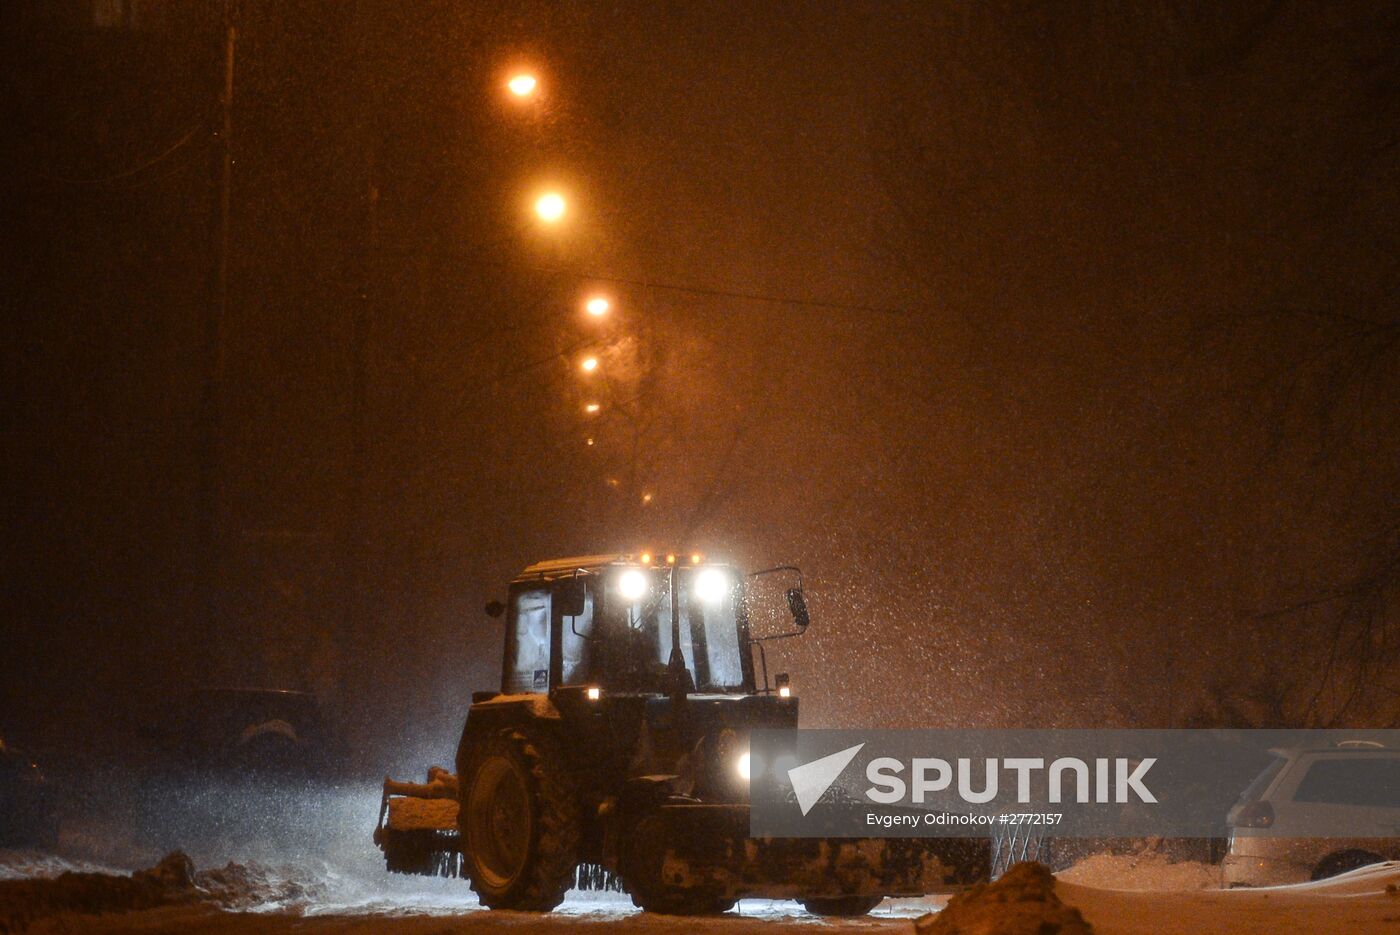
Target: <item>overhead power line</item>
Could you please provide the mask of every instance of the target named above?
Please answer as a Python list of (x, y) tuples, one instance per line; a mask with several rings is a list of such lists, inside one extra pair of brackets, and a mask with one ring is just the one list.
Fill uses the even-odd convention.
[(147, 171), (171, 156), (190, 142), (208, 123), (207, 118), (199, 121), (174, 143), (157, 155), (130, 168), (110, 175), (82, 178), (68, 177), (51, 174), (40, 169), (35, 173), (48, 180), (69, 185), (101, 185), (123, 180)]
[(630, 278), (554, 268), (522, 266), (530, 271), (582, 280), (643, 288), (790, 306), (849, 313), (868, 313), (907, 318), (912, 313), (907, 309), (820, 300), (675, 283), (651, 279)]
[(402, 255), (439, 256), (470, 261), (474, 263), (515, 268), (541, 274), (574, 279), (579, 281), (603, 283), (745, 301), (850, 314), (873, 314), (901, 318), (913, 317), (915, 312), (906, 308), (840, 302), (671, 282), (647, 278), (633, 278), (586, 271), (523, 264), (511, 259), (490, 257), (486, 251), (507, 242), (509, 237), (464, 249), (447, 249), (408, 245), (402, 245), (376, 248), (380, 252)]

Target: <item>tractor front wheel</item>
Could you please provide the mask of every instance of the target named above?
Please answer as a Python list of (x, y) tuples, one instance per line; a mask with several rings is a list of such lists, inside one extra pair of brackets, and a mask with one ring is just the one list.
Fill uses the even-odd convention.
[(559, 905), (573, 881), (578, 860), (580, 812), (571, 776), (557, 745), (544, 734), (508, 728), (490, 736), (470, 758), (470, 771), (461, 779), (459, 818), (465, 873), (482, 904), (490, 908), (548, 912)]
[(662, 914), (699, 916), (721, 914), (732, 908), (736, 900), (706, 887), (688, 887), (682, 884), (667, 882), (662, 875), (666, 851), (666, 841), (660, 820), (653, 816), (644, 818), (635, 825), (628, 837), (622, 857), (622, 874), (623, 882), (635, 905), (645, 911)]
[(880, 896), (847, 896), (843, 897), (814, 897), (801, 900), (802, 904), (807, 911), (815, 915), (833, 917), (853, 917), (864, 916), (874, 909), (884, 898)]

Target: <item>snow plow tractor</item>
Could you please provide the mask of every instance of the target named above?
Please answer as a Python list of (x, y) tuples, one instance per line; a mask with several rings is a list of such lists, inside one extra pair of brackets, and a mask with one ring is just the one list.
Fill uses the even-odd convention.
[[(456, 756), (456, 774), (435, 767), (425, 783), (385, 782), (375, 839), (390, 871), (464, 877), (489, 908), (550, 911), (574, 888), (623, 888), (645, 910), (675, 914), (717, 914), (744, 897), (798, 898), (810, 912), (826, 915), (863, 915), (886, 897), (920, 895), (986, 879), (990, 846), (979, 839), (757, 839), (749, 837), (748, 734), (756, 728), (796, 729), (799, 705), (784, 674), (769, 683), (764, 642), (802, 634), (809, 622), (799, 569), (784, 566), (744, 576), (731, 566), (648, 556), (604, 555), (541, 562), (528, 567), (511, 583), (507, 601), (488, 604), (488, 615), (506, 618), (501, 691), (474, 693)], [(754, 577), (777, 575), (793, 623), (769, 635), (751, 634), (746, 589)]]

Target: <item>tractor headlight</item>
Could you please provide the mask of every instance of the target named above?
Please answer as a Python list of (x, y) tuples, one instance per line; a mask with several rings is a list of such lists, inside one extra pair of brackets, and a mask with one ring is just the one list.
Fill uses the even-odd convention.
[(639, 600), (647, 593), (648, 587), (647, 577), (642, 571), (635, 569), (629, 569), (621, 574), (618, 580), (618, 591), (625, 600), (633, 602)]
[(738, 758), (736, 769), (739, 775), (743, 780), (748, 781), (751, 775), (751, 757), (749, 752), (745, 752)]
[(698, 573), (695, 583), (695, 594), (706, 603), (718, 603), (722, 601), (729, 590), (730, 584), (726, 575), (717, 568), (707, 568)]

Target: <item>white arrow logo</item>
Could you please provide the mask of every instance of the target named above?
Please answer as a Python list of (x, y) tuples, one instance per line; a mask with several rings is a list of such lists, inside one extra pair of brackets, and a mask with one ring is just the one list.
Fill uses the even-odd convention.
[(807, 814), (863, 747), (863, 743), (788, 770), (788, 775), (803, 816)]

